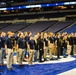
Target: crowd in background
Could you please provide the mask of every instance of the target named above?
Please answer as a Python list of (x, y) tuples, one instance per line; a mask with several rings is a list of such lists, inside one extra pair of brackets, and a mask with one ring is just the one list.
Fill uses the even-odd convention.
[(31, 32), (23, 32), (19, 31), (17, 34), (12, 31), (8, 31), (7, 33), (3, 32), (0, 32), (0, 65), (4, 65), (4, 58), (7, 58), (7, 66), (8, 70), (11, 70), (12, 69), (12, 65), (14, 61), (13, 57), (14, 55), (14, 48), (16, 51), (16, 59), (20, 67), (22, 66), (22, 62), (27, 60), (25, 60), (27, 51), (28, 53), (28, 64), (31, 65), (32, 65), (32, 61), (37, 62), (42, 62), (47, 61), (47, 54), (49, 55), (49, 59), (51, 60), (55, 60), (54, 57), (55, 56), (57, 56), (57, 59), (61, 59), (60, 55), (61, 56), (62, 54), (63, 58), (67, 58), (69, 56), (74, 56), (72, 55), (76, 54), (76, 33), (73, 33), (69, 34), (66, 32), (60, 33), (56, 33), (56, 34), (52, 32), (38, 32), (33, 36)]

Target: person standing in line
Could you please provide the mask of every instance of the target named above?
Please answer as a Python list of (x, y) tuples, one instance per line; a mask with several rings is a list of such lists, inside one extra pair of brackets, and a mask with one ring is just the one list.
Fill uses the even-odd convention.
[(44, 61), (47, 61), (46, 57), (48, 50), (48, 42), (47, 33), (44, 33), (44, 40), (45, 44), (43, 45), (45, 45), (44, 54)]
[(38, 47), (38, 35), (36, 34), (34, 35), (35, 47), (34, 58), (35, 63), (37, 60), (39, 48)]
[(2, 43), (2, 39), (1, 34), (3, 32), (0, 32), (0, 72), (2, 72), (1, 68), (2, 70), (3, 60), (3, 50), (1, 49), (2, 45), (1, 47)]
[(76, 54), (76, 34), (75, 32), (74, 39), (74, 54)]
[(5, 47), (7, 55), (7, 66), (8, 70), (12, 70), (13, 69), (12, 65), (13, 63), (13, 59), (12, 61), (13, 57), (13, 43), (14, 39), (13, 41), (11, 37), (12, 37), (12, 32), (10, 31), (9, 30), (7, 34), (8, 36), (8, 37), (5, 42)]
[[(24, 56), (24, 60), (22, 61), (25, 61), (25, 57), (26, 59), (28, 55), (27, 46), (25, 49)], [(24, 33), (24, 38), (26, 42), (27, 45), (29, 38), (28, 40), (27, 34), (29, 33), (25, 32)]]
[(66, 58), (67, 46), (67, 35), (64, 35), (63, 38), (62, 49), (63, 47), (63, 58)]
[(26, 42), (24, 38), (24, 35), (22, 31), (19, 35), (19, 37), (17, 43), (17, 47), (18, 57), (18, 61), (20, 68), (22, 66), (22, 62), (24, 58), (25, 48), (27, 47)]
[(54, 60), (52, 55), (54, 52), (54, 45), (55, 39), (54, 41), (53, 33), (51, 31), (49, 34), (48, 43), (50, 56), (50, 60)]
[(4, 65), (4, 61), (5, 49), (5, 40), (3, 36), (5, 34), (2, 32), (0, 32), (0, 65), (4, 66), (2, 65)]
[(27, 48), (27, 42), (25, 38), (25, 33), (23, 36), (23, 41), (25, 45), (24, 51), (23, 54), (23, 61), (27, 61), (24, 59), (26, 58)]
[(69, 34), (71, 35), (70, 39), (71, 37), (71, 56), (74, 55), (74, 33)]
[(39, 62), (43, 62), (42, 57), (44, 53), (44, 43), (43, 36), (41, 35), (39, 35), (38, 41), (39, 53)]
[(7, 59), (6, 58), (6, 53), (5, 46), (6, 34), (5, 32), (2, 32), (1, 36), (3, 41), (2, 46), (2, 48), (1, 48), (3, 51), (3, 58)]
[(28, 42), (28, 49), (29, 55), (28, 64), (31, 65), (32, 65), (33, 57), (34, 57), (35, 47), (35, 40), (34, 42), (33, 38), (31, 34), (29, 41)]
[(55, 41), (57, 48), (57, 59), (61, 59), (60, 56), (62, 44), (61, 43), (61, 34), (60, 33), (57, 33), (56, 37), (57, 36)]
[(67, 52), (69, 57), (71, 53), (71, 38), (69, 37), (71, 37), (69, 33), (67, 36)]
[(17, 50), (17, 42), (19, 38), (19, 35), (23, 32), (19, 31), (17, 34), (16, 39), (15, 37), (16, 43), (16, 59), (18, 63), (19, 52)]
[(25, 39), (27, 43), (29, 41), (30, 37), (32, 34), (33, 33), (29, 32), (27, 33), (26, 34)]
[[(11, 30), (12, 34), (11, 32), (12, 37), (11, 38), (13, 41), (13, 50), (15, 53), (16, 45), (16, 40), (15, 33), (12, 31)], [(13, 55), (12, 63), (14, 64), (14, 57)]]

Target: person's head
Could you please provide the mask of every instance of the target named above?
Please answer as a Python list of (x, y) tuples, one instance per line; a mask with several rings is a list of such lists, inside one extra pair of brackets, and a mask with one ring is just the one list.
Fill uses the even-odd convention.
[(12, 31), (11, 30), (12, 36), (13, 37), (15, 33)]
[(68, 34), (67, 37), (70, 38), (71, 36), (72, 35)]
[(22, 31), (19, 35), (20, 38), (24, 38), (24, 35)]
[(38, 35), (34, 35), (34, 39), (38, 39)]
[(35, 36), (34, 34), (34, 39), (36, 43), (38, 38), (38, 37), (37, 33)]
[(50, 32), (49, 35), (51, 38), (53, 36), (53, 32)]
[(65, 35), (64, 37), (63, 35), (63, 40), (66, 40), (67, 39), (67, 35)]
[(44, 36), (43, 37), (47, 39), (47, 34), (48, 33), (44, 32)]
[(19, 38), (19, 35), (23, 32), (19, 31), (18, 31), (17, 35)]
[(24, 32), (24, 36), (27, 36), (27, 32)]
[(59, 34), (58, 32), (56, 36), (58, 37), (56, 38), (58, 38), (62, 37), (61, 36), (60, 32)]
[(63, 37), (65, 35), (64, 31), (61, 35)]
[(28, 32), (28, 36), (32, 36), (32, 33), (30, 32)]
[(12, 32), (10, 31), (8, 31), (7, 34), (9, 38), (12, 37)]
[(39, 36), (39, 32), (38, 32), (35, 34)]
[(30, 36), (30, 40), (33, 40), (33, 38), (34, 37)]
[(2, 37), (5, 37), (6, 35), (5, 31), (4, 33), (3, 31), (1, 34)]
[(71, 37), (74, 37), (74, 33), (71, 33)]

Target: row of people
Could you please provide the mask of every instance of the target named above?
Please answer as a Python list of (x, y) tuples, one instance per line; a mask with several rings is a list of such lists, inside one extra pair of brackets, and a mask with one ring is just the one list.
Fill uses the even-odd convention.
[(48, 51), (49, 53), (49, 58), (50, 60), (54, 60), (53, 56), (54, 55), (52, 54), (57, 55), (57, 59), (60, 59), (60, 55), (63, 55), (64, 58), (66, 58), (66, 53), (67, 51), (68, 55), (74, 55), (76, 52), (76, 33), (66, 34), (68, 33), (64, 32), (61, 34), (59, 33), (55, 34), (51, 32), (48, 33), (44, 32), (40, 32), (36, 33), (33, 37), (31, 32), (24, 32), (24, 33), (20, 31), (19, 31), (16, 36), (13, 31), (8, 31), (7, 34), (4, 32), (0, 32), (0, 64), (4, 64), (4, 61), (3, 60), (5, 55), (6, 57), (5, 52), (7, 55), (7, 67), (9, 70), (12, 69), (12, 64), (14, 60), (13, 57), (14, 50), (15, 48), (17, 53), (16, 55), (17, 61), (20, 67), (21, 66), (22, 66), (23, 59), (24, 61), (26, 57), (26, 52), (28, 52), (29, 53), (28, 64), (31, 65), (34, 58), (35, 63), (36, 62), (38, 58), (39, 60), (39, 62), (43, 62), (42, 58), (43, 59), (44, 59), (45, 62), (48, 59), (46, 58)]

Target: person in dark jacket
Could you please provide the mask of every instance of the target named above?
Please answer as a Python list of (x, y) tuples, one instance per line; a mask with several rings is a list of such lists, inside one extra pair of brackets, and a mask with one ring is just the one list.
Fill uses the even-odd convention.
[(47, 33), (44, 33), (44, 40), (43, 38), (44, 42), (44, 61), (47, 61), (46, 57), (48, 50), (48, 42)]
[(37, 61), (38, 53), (39, 50), (38, 45), (38, 36), (37, 33), (34, 37), (35, 44), (35, 48), (34, 59), (35, 63)]
[(35, 50), (35, 41), (34, 41), (32, 36), (30, 36), (30, 38), (28, 42), (28, 47), (29, 55), (28, 64), (31, 65), (32, 65), (33, 58)]
[(74, 39), (74, 54), (76, 54), (76, 34), (75, 32)]
[(25, 52), (26, 47), (27, 49), (27, 44), (24, 38), (24, 34), (22, 33), (20, 33), (19, 38), (17, 42), (17, 50), (19, 54), (18, 60), (19, 66), (22, 66), (22, 62), (24, 58)]
[(50, 60), (54, 60), (52, 55), (54, 52), (54, 46), (55, 38), (53, 37), (53, 33), (51, 31), (49, 34), (48, 42), (49, 52), (50, 56)]
[(67, 36), (65, 36), (67, 35), (63, 36), (63, 41), (62, 45), (63, 51), (63, 57), (66, 58), (66, 54), (67, 48)]
[(71, 37), (71, 55), (74, 55), (74, 33), (69, 34), (71, 35), (70, 39)]
[(12, 38), (12, 32), (10, 31), (9, 30), (7, 34), (8, 36), (8, 37), (5, 42), (6, 53), (8, 54), (7, 57), (7, 66), (8, 70), (14, 69), (13, 68), (12, 66), (13, 62), (13, 52), (14, 40)]
[(61, 48), (62, 46), (61, 41), (61, 37), (60, 33), (57, 33), (56, 41), (57, 49), (57, 58), (60, 59)]
[(42, 59), (42, 57), (44, 53), (44, 43), (43, 36), (40, 35), (38, 39), (39, 52), (39, 62), (43, 62)]
[(5, 51), (5, 40), (3, 36), (3, 32), (0, 32), (0, 65), (4, 66), (2, 65), (4, 65), (4, 61)]

